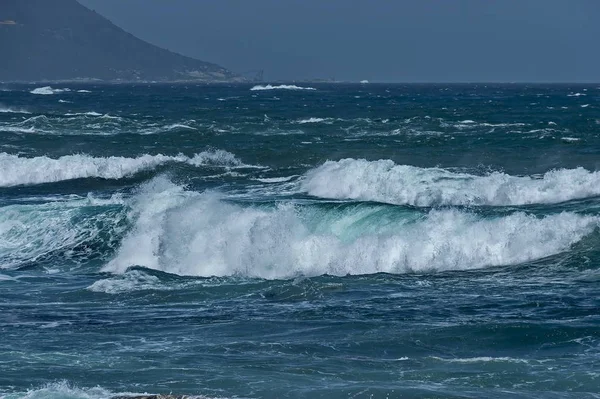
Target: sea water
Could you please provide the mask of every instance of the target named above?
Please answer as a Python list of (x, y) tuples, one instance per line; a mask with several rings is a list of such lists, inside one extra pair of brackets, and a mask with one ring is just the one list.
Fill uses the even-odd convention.
[(129, 394), (184, 394), (215, 398), (591, 398), (600, 395), (600, 88), (596, 85), (334, 85), (298, 84), (277, 85), (127, 85), (63, 84), (46, 87), (4, 84), (0, 97), (0, 397), (4, 399), (100, 399)]

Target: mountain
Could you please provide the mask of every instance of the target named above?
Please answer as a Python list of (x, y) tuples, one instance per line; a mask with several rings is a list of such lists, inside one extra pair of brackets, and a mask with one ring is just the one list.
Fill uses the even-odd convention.
[(185, 81), (222, 82), (243, 81), (241, 77), (220, 66), (177, 54), (146, 42), (126, 32), (102, 16), (73, 0), (0, 0), (0, 81), (44, 81), (94, 79), (109, 81)]

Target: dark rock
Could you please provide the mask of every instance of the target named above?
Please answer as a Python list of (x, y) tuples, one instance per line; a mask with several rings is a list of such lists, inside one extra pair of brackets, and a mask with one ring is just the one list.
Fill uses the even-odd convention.
[(220, 66), (180, 55), (150, 44), (126, 32), (95, 12), (86, 8), (75, 0), (0, 0), (0, 81), (32, 81), (85, 80), (95, 79), (107, 81), (182, 81), (227, 82), (243, 80), (239, 76)]

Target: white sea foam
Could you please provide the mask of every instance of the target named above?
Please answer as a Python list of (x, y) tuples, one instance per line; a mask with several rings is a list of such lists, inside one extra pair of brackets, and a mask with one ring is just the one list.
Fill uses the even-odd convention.
[(91, 93), (91, 91), (87, 90), (79, 90), (76, 92), (81, 93)]
[(267, 85), (259, 85), (255, 86), (250, 89), (252, 91), (278, 90), (316, 90), (315, 88), (309, 87), (302, 87), (294, 85), (278, 85), (274, 86), (269, 84)]
[(468, 212), (456, 210), (434, 210), (424, 214), (416, 213), (406, 216), (396, 214), (381, 216), (382, 206), (354, 208), (344, 211), (282, 205), (275, 208), (261, 208), (230, 204), (209, 193), (191, 193), (163, 178), (156, 178), (144, 186), (131, 203), (133, 228), (122, 242), (115, 258), (104, 267), (105, 272), (123, 273), (131, 266), (138, 265), (179, 275), (208, 276), (243, 275), (270, 279), (329, 274), (333, 275), (418, 272), (472, 269), (493, 266), (518, 264), (550, 256), (567, 250), (598, 227), (598, 217), (564, 213), (539, 218), (519, 212), (507, 216), (487, 219)]
[(30, 92), (31, 94), (42, 95), (50, 95), (62, 93), (71, 91), (71, 90), (67, 88), (59, 89), (53, 89), (53, 88), (49, 86), (44, 86), (46, 87), (42, 87), (34, 89)]
[(566, 142), (577, 142), (582, 140), (580, 138), (570, 137), (563, 137), (562, 140)]
[(582, 93), (576, 92), (578, 93), (573, 93), (566, 95), (569, 97), (576, 97), (585, 96), (588, 94)]
[(221, 150), (209, 150), (190, 157), (182, 155), (170, 156), (160, 154), (156, 155), (143, 155), (135, 158), (119, 157), (94, 157), (87, 155), (69, 155), (58, 158), (51, 158), (44, 156), (32, 158), (22, 157), (5, 153), (0, 153), (0, 187), (48, 183), (81, 178), (92, 178), (119, 179), (169, 163), (186, 163), (193, 166), (238, 167), (252, 167), (249, 165), (245, 165), (231, 153)]
[(461, 205), (490, 205), (499, 206), (544, 203), (558, 203), (575, 199), (600, 195), (600, 172), (591, 172), (583, 168), (551, 170), (540, 177), (524, 176), (514, 176), (499, 172), (495, 172), (480, 176), (471, 174), (454, 172), (438, 168), (423, 168), (406, 165), (399, 165), (390, 160), (369, 161), (362, 159), (344, 159), (336, 162), (329, 161), (307, 173), (301, 183), (301, 189), (311, 195), (324, 198), (337, 199), (348, 199), (418, 206)]

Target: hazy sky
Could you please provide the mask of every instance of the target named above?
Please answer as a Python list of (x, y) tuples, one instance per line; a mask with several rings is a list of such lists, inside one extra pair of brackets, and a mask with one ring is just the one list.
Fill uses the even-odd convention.
[(412, 82), (482, 81), (527, 82), (547, 81), (562, 82), (588, 81), (600, 82), (600, 0), (160, 0), (79, 0), (84, 5), (95, 10), (126, 30), (152, 43), (189, 56), (217, 63), (239, 73), (264, 68), (266, 79), (335, 78), (339, 80), (358, 80)]

